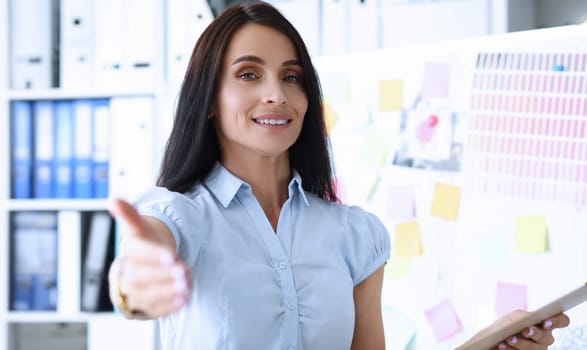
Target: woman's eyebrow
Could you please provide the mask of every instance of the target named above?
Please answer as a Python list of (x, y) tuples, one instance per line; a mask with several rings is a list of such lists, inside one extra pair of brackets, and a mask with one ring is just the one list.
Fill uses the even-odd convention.
[(260, 64), (265, 64), (265, 61), (259, 57), (258, 56), (250, 55), (246, 55), (238, 58), (232, 62), (232, 65), (234, 65), (241, 62), (248, 61), (254, 62)]
[(282, 66), (302, 66), (301, 61), (297, 59), (293, 59), (291, 60), (283, 61)]
[[(245, 55), (236, 59), (232, 62), (232, 66), (239, 63), (248, 61), (263, 65), (265, 62), (263, 59), (257, 56), (253, 55)], [(292, 60), (287, 60), (282, 63), (282, 66), (302, 66), (301, 61), (296, 59), (290, 59)]]

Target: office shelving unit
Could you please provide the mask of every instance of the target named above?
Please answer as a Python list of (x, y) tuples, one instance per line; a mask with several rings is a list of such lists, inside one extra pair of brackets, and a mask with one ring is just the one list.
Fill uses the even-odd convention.
[[(92, 350), (107, 349), (156, 348), (156, 332), (152, 322), (127, 321), (115, 312), (82, 312), (79, 307), (80, 301), (82, 248), (83, 236), (81, 221), (75, 224), (76, 217), (82, 212), (103, 211), (107, 209), (107, 199), (11, 199), (11, 137), (10, 133), (11, 103), (17, 101), (99, 99), (144, 98), (152, 101), (152, 121), (151, 139), (153, 143), (145, 151), (151, 155), (151, 167), (145, 170), (150, 181), (155, 178), (160, 153), (170, 121), (178, 79), (168, 76), (170, 60), (168, 43), (163, 33), (169, 32), (169, 23), (163, 15), (170, 12), (162, 10), (171, 3), (180, 3), (185, 0), (151, 0), (163, 9), (157, 13), (157, 35), (154, 39), (160, 46), (159, 54), (155, 57), (156, 77), (152, 84), (142, 87), (65, 89), (61, 88), (22, 90), (10, 88), (10, 50), (9, 7), (12, 0), (0, 0), (0, 133), (0, 199), (0, 350), (22, 350), (17, 343), (19, 338), (32, 332), (41, 333), (44, 325), (80, 341), (72, 341), (69, 345)], [(67, 266), (59, 270), (58, 281), (65, 281), (73, 290), (58, 290), (58, 300), (68, 305), (58, 305), (56, 311), (12, 311), (10, 303), (11, 293), (11, 248), (13, 241), (11, 219), (12, 214), (24, 211), (46, 211), (70, 214), (73, 225), (59, 230), (59, 235), (70, 235), (71, 243), (61, 237), (61, 247), (68, 247), (72, 250), (59, 250), (58, 259), (62, 266), (67, 262), (78, 262), (78, 266)], [(577, 20), (581, 13), (587, 18), (584, 0), (559, 0), (555, 2), (547, 0), (442, 0), (435, 3), (484, 3), (486, 11), (479, 14), (488, 21), (483, 34), (488, 34), (568, 24)], [(378, 6), (386, 6), (386, 11), (390, 11), (395, 6), (424, 6), (426, 2), (393, 1), (378, 0)], [(316, 0), (311, 6), (324, 10), (329, 0)], [(342, 0), (349, 9), (353, 3), (364, 2), (357, 0)], [(548, 7), (555, 3), (558, 11), (554, 12)], [(73, 278), (77, 285), (71, 283), (71, 271), (77, 274)], [(324, 44), (323, 39), (313, 41)], [(319, 15), (323, 22), (325, 13)], [(380, 38), (376, 41), (381, 44), (384, 40)], [(280, 1), (271, 1), (278, 6)]]

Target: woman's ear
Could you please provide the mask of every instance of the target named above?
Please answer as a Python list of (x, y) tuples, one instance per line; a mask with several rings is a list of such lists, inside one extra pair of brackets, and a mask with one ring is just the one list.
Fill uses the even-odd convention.
[(208, 119), (212, 119), (213, 118), (217, 115), (216, 111), (216, 107), (214, 104), (210, 109), (208, 115), (207, 114)]

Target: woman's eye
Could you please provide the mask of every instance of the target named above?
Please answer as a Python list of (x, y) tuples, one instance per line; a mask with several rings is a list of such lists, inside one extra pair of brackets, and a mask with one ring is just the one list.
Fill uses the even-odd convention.
[(299, 82), (300, 79), (299, 79), (297, 75), (289, 74), (291, 75), (286, 75), (284, 78), (285, 81), (294, 83)]
[(244, 80), (252, 80), (256, 78), (256, 75), (254, 73), (246, 72), (248, 73), (243, 73), (239, 75), (240, 78)]

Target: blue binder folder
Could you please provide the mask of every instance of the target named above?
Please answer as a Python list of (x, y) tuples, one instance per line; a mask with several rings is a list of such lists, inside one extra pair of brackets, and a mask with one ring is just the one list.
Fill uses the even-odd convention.
[(74, 128), (74, 150), (73, 154), (74, 160), (74, 176), (73, 183), (74, 189), (73, 198), (91, 198), (93, 194), (92, 178), (93, 170), (91, 154), (93, 138), (92, 125), (93, 103), (90, 99), (73, 100)]
[(110, 115), (109, 100), (105, 99), (93, 100), (93, 145), (92, 150), (93, 180), (93, 198), (107, 198), (109, 193), (109, 169), (110, 147)]
[(53, 101), (35, 101), (33, 105), (34, 113), (34, 173), (33, 178), (34, 198), (54, 198), (54, 144), (54, 122)]
[(73, 117), (72, 102), (67, 100), (55, 101), (55, 170), (54, 193), (56, 198), (73, 198), (73, 193)]
[(32, 197), (32, 189), (31, 185), (32, 181), (33, 156), (32, 131), (32, 107), (30, 102), (24, 101), (13, 101), (11, 111), (11, 125), (12, 173), (11, 183), (12, 189), (12, 198), (19, 199), (26, 199)]
[(13, 262), (11, 272), (11, 310), (19, 311), (28, 310), (56, 310), (57, 306), (57, 216), (55, 212), (32, 212), (25, 211), (14, 213), (12, 217), (13, 223), (12, 240)]

